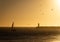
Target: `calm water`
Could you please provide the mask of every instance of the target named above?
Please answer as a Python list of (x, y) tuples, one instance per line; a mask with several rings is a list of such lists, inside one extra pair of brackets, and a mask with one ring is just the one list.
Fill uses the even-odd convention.
[[(23, 35), (23, 36), (15, 36), (13, 35), (13, 36), (0, 36), (0, 42), (60, 42), (60, 32), (59, 33), (55, 31), (54, 33), (53, 31), (47, 31), (47, 32), (45, 32), (43, 31), (43, 32), (41, 32), (39, 31), (40, 34), (39, 35), (35, 35), (35, 34), (34, 35)], [(32, 34), (36, 32), (36, 33), (39, 33), (37, 31), (35, 31), (35, 29), (32, 29), (32, 31), (30, 29), (29, 30), (26, 30), (27, 31), (23, 30), (24, 32), (21, 31), (21, 29), (20, 30), (19, 29), (17, 30), (19, 32), (18, 34), (20, 35), (20, 32), (22, 32), (22, 33), (27, 33), (27, 34), (30, 34), (31, 32), (33, 32)], [(2, 33), (3, 33), (3, 32), (2, 33), (0, 33), (0, 35), (2, 34), (3, 35)], [(6, 40), (5, 38), (9, 38)], [(6, 31), (9, 31), (9, 30), (6, 30)], [(1, 39), (1, 38), (4, 38), (4, 39)], [(5, 33), (7, 34), (6, 32), (4, 32)], [(5, 28), (4, 31), (5, 31)], [(10, 33), (8, 32), (10, 34)], [(0, 29), (1, 30), (1, 29)], [(19, 30), (19, 31), (18, 30)], [(30, 30), (30, 31), (29, 31)], [(58, 31), (58, 30), (57, 31)], [(1, 31), (0, 31), (1, 32)], [(19, 32), (20, 31), (20, 32)], [(29, 31), (29, 32), (28, 31)], [(17, 33), (16, 33), (17, 34)]]
[[(41, 36), (43, 35), (39, 36), (41, 35), (37, 36), (28, 36), (18, 37), (16, 37), (20, 39), (15, 39), (14, 41), (13, 37), (11, 40), (0, 40), (0, 42), (60, 42), (60, 35), (56, 34), (58, 35), (51, 35)], [(15, 38), (15, 37), (14, 36), (14, 38)]]

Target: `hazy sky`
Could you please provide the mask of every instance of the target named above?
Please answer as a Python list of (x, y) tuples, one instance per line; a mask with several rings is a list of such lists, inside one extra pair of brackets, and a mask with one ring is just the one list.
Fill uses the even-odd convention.
[(14, 20), (14, 26), (36, 26), (38, 22), (39, 23), (40, 23), (41, 26), (60, 26), (60, 0), (0, 0), (0, 26), (11, 26), (11, 25)]

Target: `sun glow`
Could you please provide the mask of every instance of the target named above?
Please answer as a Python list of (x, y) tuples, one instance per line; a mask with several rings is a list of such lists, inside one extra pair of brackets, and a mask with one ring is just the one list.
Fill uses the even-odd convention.
[(60, 0), (56, 0), (55, 2), (58, 7), (60, 7)]
[(57, 4), (60, 5), (60, 0), (57, 0)]
[(53, 0), (53, 3), (52, 3), (55, 9), (60, 13), (60, 0)]

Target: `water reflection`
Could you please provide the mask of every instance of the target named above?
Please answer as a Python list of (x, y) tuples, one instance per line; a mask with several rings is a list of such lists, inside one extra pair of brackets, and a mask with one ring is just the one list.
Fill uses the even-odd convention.
[(60, 42), (60, 35), (57, 35), (54, 40), (53, 38), (50, 42)]
[[(0, 40), (0, 42), (60, 42), (60, 35), (49, 35), (47, 36), (23, 36), (25, 37), (21, 39), (11, 40)], [(19, 37), (18, 36), (18, 38), (19, 38)]]

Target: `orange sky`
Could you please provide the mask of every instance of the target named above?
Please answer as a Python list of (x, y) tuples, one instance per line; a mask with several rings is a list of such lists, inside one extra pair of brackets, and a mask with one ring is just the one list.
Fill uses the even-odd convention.
[(14, 0), (16, 1), (10, 0), (6, 0), (2, 1), (2, 0), (0, 2), (0, 26), (11, 26), (11, 25), (14, 20), (15, 25), (14, 23), (14, 26), (36, 26), (38, 22), (39, 22), (41, 26), (60, 26), (60, 6), (59, 2), (58, 4), (59, 0)]

